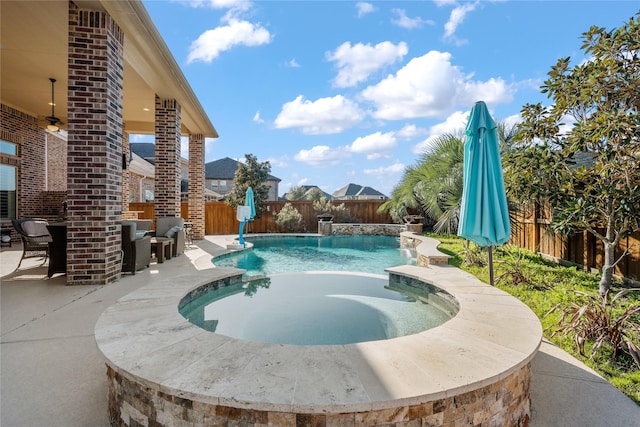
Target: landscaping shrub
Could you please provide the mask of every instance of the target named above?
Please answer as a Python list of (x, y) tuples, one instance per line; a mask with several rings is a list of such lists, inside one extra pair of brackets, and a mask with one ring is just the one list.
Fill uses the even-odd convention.
[(343, 203), (336, 205), (330, 201), (323, 198), (324, 199), (317, 200), (313, 202), (313, 210), (316, 215), (325, 214), (330, 214), (334, 216), (333, 221), (335, 223), (357, 223), (361, 221), (352, 215), (347, 207)]
[(302, 216), (298, 210), (290, 203), (286, 203), (283, 207), (275, 216), (275, 223), (280, 227), (286, 232), (298, 232), (303, 231), (303, 226), (302, 224), (303, 220)]

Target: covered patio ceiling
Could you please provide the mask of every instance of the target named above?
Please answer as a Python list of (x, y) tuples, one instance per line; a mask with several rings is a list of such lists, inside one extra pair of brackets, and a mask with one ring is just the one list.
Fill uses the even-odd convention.
[[(2, 103), (39, 118), (44, 128), (47, 124), (45, 117), (51, 115), (51, 84), (48, 78), (55, 77), (55, 115), (67, 123), (67, 82), (68, 2), (59, 0), (40, 1), (2, 0), (0, 4), (0, 98)], [(123, 110), (125, 131), (129, 133), (154, 134), (155, 94), (164, 99), (175, 99), (182, 106), (182, 134), (201, 134), (210, 138), (219, 137), (214, 127), (141, 2), (134, 0), (75, 0), (75, 4), (82, 9), (103, 10), (110, 14), (125, 33), (124, 52), (124, 81)]]

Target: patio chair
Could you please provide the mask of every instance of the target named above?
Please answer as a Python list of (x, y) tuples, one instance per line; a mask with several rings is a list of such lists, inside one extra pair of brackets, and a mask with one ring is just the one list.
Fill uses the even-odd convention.
[(137, 233), (136, 223), (132, 221), (122, 221), (122, 249), (123, 253), (122, 272), (127, 272), (135, 275), (137, 271), (149, 267), (151, 254), (151, 237), (145, 233)]
[(47, 228), (47, 221), (42, 219), (34, 218), (29, 218), (25, 219), (17, 219), (11, 220), (16, 231), (20, 235), (23, 245), (23, 253), (16, 269), (20, 268), (22, 261), (26, 258), (43, 256), (43, 261), (41, 265), (45, 264), (48, 258), (49, 250), (49, 244), (52, 240), (51, 236)]
[(156, 219), (156, 224), (155, 237), (169, 237), (174, 239), (172, 256), (174, 257), (183, 253), (185, 249), (185, 242), (184, 219), (179, 217), (161, 217)]

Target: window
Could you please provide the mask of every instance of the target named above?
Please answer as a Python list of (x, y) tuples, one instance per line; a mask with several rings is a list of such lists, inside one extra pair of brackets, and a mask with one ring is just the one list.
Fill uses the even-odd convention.
[(17, 174), (17, 168), (9, 165), (1, 164), (0, 167), (0, 219), (5, 220), (16, 219), (16, 206)]
[[(0, 219), (5, 220), (16, 219), (16, 204), (17, 182), (17, 167), (9, 164), (0, 164)], [(10, 156), (17, 156), (17, 144), (6, 141), (0, 140), (0, 153)]]
[(0, 153), (7, 154), (13, 156), (17, 156), (17, 145), (9, 142), (0, 140)]

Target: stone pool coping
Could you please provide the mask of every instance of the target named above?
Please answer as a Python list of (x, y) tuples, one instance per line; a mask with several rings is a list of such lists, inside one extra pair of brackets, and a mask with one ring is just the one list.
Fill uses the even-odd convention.
[(388, 269), (390, 273), (417, 279), (437, 286), (453, 295), (461, 307), (456, 316), (439, 327), (417, 334), (388, 340), (333, 346), (294, 346), (243, 341), (205, 331), (191, 324), (179, 314), (177, 308), (182, 297), (194, 289), (215, 280), (237, 281), (242, 271), (231, 268), (217, 268), (187, 273), (168, 279), (156, 278), (152, 283), (120, 299), (100, 316), (95, 328), (96, 343), (115, 373), (168, 395), (208, 404), (256, 410), (296, 413), (337, 413), (370, 411), (416, 405), (488, 386), (523, 369), (535, 355), (542, 339), (541, 325), (534, 313), (520, 301), (499, 289), (488, 286), (469, 274), (451, 266), (402, 266)]

